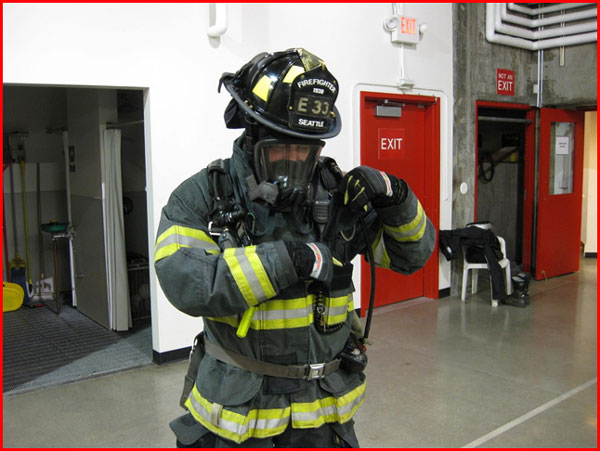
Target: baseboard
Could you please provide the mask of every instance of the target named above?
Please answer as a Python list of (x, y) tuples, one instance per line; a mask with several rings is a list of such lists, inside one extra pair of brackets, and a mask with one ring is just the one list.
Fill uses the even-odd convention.
[(191, 346), (184, 348), (178, 349), (162, 353), (153, 350), (153, 362), (160, 365), (161, 364), (187, 359), (189, 356), (191, 350)]
[(439, 299), (447, 297), (449, 297), (451, 293), (451, 290), (449, 286), (448, 288), (447, 288), (440, 290), (439, 291)]
[(586, 252), (584, 255), (585, 258), (597, 258), (597, 252)]

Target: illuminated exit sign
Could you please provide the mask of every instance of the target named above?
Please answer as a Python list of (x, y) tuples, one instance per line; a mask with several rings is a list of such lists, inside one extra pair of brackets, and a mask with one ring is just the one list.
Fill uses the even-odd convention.
[(402, 43), (415, 44), (419, 43), (420, 37), (420, 30), (419, 32), (420, 22), (415, 18), (404, 16), (393, 16), (398, 19), (396, 24), (387, 24), (392, 34), (392, 41), (396, 43)]

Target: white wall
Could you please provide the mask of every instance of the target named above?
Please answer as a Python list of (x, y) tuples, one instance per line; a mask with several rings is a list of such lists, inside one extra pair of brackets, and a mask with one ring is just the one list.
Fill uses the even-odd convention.
[[(340, 83), (341, 91), (338, 104), (344, 123), (341, 134), (327, 145), (328, 154), (336, 158), (343, 169), (358, 164), (358, 93), (362, 87), (389, 92), (398, 92), (394, 87), (400, 73), (402, 53), (382, 27), (383, 20), (392, 13), (392, 4), (229, 4), (229, 31), (220, 39), (209, 39), (205, 33), (210, 21), (209, 4), (4, 4), (4, 83), (112, 87), (148, 87), (145, 100), (149, 233), (154, 236), (162, 208), (173, 188), (217, 157), (230, 155), (232, 141), (240, 132), (225, 129), (221, 115), (230, 98), (225, 92), (217, 93), (218, 79), (223, 72), (234, 72), (258, 52), (282, 50), (294, 46), (304, 47), (323, 58)], [(451, 228), (451, 218), (452, 68), (452, 4), (405, 4), (403, 13), (428, 23), (428, 28), (419, 46), (403, 49), (406, 78), (415, 80), (418, 93), (442, 96), (441, 228)], [(189, 346), (194, 335), (201, 326), (201, 320), (182, 315), (170, 305), (152, 276), (153, 349), (162, 352)], [(441, 264), (440, 289), (450, 287), (449, 265)], [(360, 277), (355, 273), (357, 289)]]

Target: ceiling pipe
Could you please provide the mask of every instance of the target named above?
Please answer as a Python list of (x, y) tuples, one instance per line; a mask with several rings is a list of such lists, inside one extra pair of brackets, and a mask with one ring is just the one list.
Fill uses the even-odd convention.
[(212, 38), (218, 38), (222, 36), (227, 31), (228, 27), (228, 18), (227, 3), (214, 3), (208, 5), (214, 7), (215, 13), (215, 20), (214, 24), (210, 26), (207, 30), (207, 35)]
[(532, 51), (565, 46), (575, 45), (597, 41), (597, 33), (595, 32), (581, 34), (537, 41), (533, 41), (504, 34), (496, 33), (496, 27), (501, 29), (503, 25), (501, 22), (500, 14), (496, 14), (497, 4), (489, 3), (486, 6), (486, 38), (489, 42), (511, 46)]
[[(511, 15), (507, 13), (506, 4), (497, 4), (496, 12), (495, 31), (505, 34), (516, 36), (531, 40), (537, 40), (558, 37), (572, 34), (576, 34), (598, 30), (596, 21), (592, 21), (563, 27), (558, 27), (542, 30), (533, 31), (505, 24), (506, 17)], [(530, 28), (536, 27), (531, 24)]]
[(510, 22), (530, 28), (536, 28), (556, 24), (564, 23), (572, 21), (583, 20), (591, 18), (597, 18), (597, 8), (589, 9), (582, 11), (572, 13), (562, 14), (540, 19), (530, 19), (517, 16), (513, 14), (509, 14), (507, 8), (507, 4), (498, 4), (502, 6), (502, 19)]
[(525, 7), (519, 4), (513, 3), (508, 3), (508, 8), (514, 11), (534, 16), (563, 10), (577, 8), (591, 5), (594, 3), (564, 3), (556, 4), (549, 6), (537, 8), (533, 8)]

